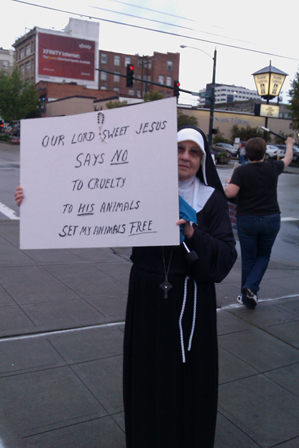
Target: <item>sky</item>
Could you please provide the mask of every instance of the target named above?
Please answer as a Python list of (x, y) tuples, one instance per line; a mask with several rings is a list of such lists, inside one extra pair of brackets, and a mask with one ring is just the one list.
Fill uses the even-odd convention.
[[(216, 64), (216, 82), (255, 89), (255, 84), (252, 74), (270, 64), (288, 74), (282, 90), (283, 101), (288, 102), (290, 85), (299, 69), (298, 32), (297, 8), (295, 0), (284, 0), (283, 5), (253, 0), (246, 2), (239, 0), (214, 1), (184, 0), (87, 0), (27, 0), (23, 3), (13, 0), (1, 0), (0, 48), (11, 49), (16, 39), (27, 32), (35, 26), (48, 29), (63, 30), (71, 17), (100, 22), (99, 48), (103, 50), (131, 54), (152, 55), (154, 51), (180, 53), (180, 84), (182, 89), (198, 92), (212, 81), (214, 49), (217, 51)], [(184, 104), (196, 104), (196, 97), (181, 92), (179, 103)], [(41, 5), (58, 11), (43, 8), (33, 5)]]

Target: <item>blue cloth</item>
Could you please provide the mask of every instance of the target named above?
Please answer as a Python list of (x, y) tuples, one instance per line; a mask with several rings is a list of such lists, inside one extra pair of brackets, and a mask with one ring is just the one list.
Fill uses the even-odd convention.
[[(179, 205), (180, 219), (185, 219), (186, 221), (190, 221), (197, 224), (197, 215), (195, 210), (180, 196), (179, 197)], [(180, 225), (180, 240), (181, 244), (184, 241), (185, 237), (183, 233), (184, 229), (184, 225)]]
[[(272, 214), (274, 215), (254, 216), (237, 216), (237, 227), (241, 249), (242, 261), (242, 293), (246, 287), (247, 288), (251, 289), (256, 295), (259, 290), (260, 283), (268, 266), (273, 245), (280, 228), (280, 214)], [(243, 292), (243, 300), (247, 300), (245, 295)]]

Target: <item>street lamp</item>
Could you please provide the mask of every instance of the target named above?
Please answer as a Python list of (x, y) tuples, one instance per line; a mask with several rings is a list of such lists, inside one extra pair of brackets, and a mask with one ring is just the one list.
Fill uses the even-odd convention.
[[(276, 68), (272, 66), (270, 60), (270, 65), (252, 74), (253, 75), (258, 93), (261, 97), (267, 101), (269, 105), (269, 101), (279, 95), (287, 74)], [(265, 127), (267, 128), (268, 122), (268, 118), (266, 115), (265, 122)], [(265, 132), (264, 138), (266, 141), (266, 130)]]
[(215, 48), (214, 53), (214, 57), (210, 56), (209, 54), (202, 50), (196, 47), (193, 47), (184, 45), (180, 45), (181, 48), (190, 48), (195, 49), (204, 53), (208, 56), (213, 60), (213, 69), (212, 84), (211, 88), (210, 105), (209, 131), (208, 138), (208, 140), (211, 147), (212, 143), (213, 125), (214, 117), (215, 95), (215, 86), (216, 66), (216, 62), (217, 52)]

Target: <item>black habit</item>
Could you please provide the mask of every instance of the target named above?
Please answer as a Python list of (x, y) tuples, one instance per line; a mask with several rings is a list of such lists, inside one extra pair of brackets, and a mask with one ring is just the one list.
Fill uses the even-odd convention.
[[(207, 143), (204, 136), (206, 156), (206, 175), (208, 184), (213, 186), (214, 190), (204, 206), (197, 214), (198, 223), (194, 227), (194, 236), (185, 241), (190, 250), (194, 250), (199, 258), (190, 265), (186, 259), (187, 251), (183, 244), (172, 247), (150, 247), (134, 248), (131, 258), (133, 262), (130, 278), (124, 342), (124, 401), (127, 448), (213, 448), (214, 441), (217, 407), (218, 385), (218, 350), (217, 343), (215, 282), (221, 282), (229, 272), (236, 259), (235, 242), (229, 218), (226, 200), (218, 176), (213, 179), (213, 169), (208, 160), (210, 156)], [(172, 286), (168, 293), (168, 298), (164, 298), (164, 291), (160, 286), (165, 279), (165, 266), (169, 271), (168, 280)], [(184, 291), (186, 300), (184, 304)]]

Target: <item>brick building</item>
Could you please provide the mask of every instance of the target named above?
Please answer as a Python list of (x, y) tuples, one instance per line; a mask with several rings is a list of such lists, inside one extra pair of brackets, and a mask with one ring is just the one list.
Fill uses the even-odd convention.
[[(90, 104), (89, 97), (96, 101), (100, 101), (117, 96), (130, 102), (137, 99), (142, 100), (145, 92), (151, 90), (160, 92), (164, 98), (173, 96), (173, 82), (179, 79), (179, 67), (180, 57), (179, 53), (160, 53), (156, 52), (151, 56), (143, 56), (117, 53), (99, 50), (99, 23), (71, 18), (63, 31), (47, 30), (35, 27), (15, 41), (13, 45), (15, 49), (15, 65), (19, 68), (22, 81), (28, 80), (35, 84), (42, 101), (42, 110), (45, 115), (47, 103), (65, 98), (69, 101), (71, 97), (83, 98)], [(127, 64), (133, 64), (135, 68), (134, 73), (135, 79), (133, 88), (126, 88), (126, 82)], [(158, 83), (159, 85), (149, 84), (152, 82)], [(102, 69), (107, 71), (98, 71)]]
[(13, 45), (15, 49), (15, 65), (19, 68), (22, 81), (28, 80), (35, 84), (41, 81), (46, 81), (77, 84), (93, 89), (98, 89), (98, 72), (96, 69), (98, 65), (98, 55), (99, 23), (91, 22), (70, 18), (69, 22), (63, 31), (49, 30), (35, 27), (27, 33), (16, 40)]
[(15, 66), (19, 68), (22, 81), (28, 80), (32, 83), (35, 83), (35, 75), (36, 53), (36, 27), (29, 31), (29, 32), (17, 39), (13, 45), (15, 49)]
[(14, 66), (14, 54), (13, 50), (7, 50), (0, 47), (0, 70), (4, 70), (6, 72), (10, 74), (13, 70)]
[[(105, 70), (115, 73), (115, 74), (100, 71), (99, 82), (99, 89), (104, 90), (111, 91), (121, 96), (133, 97), (138, 98), (143, 98), (145, 92), (152, 90), (159, 92), (166, 98), (174, 95), (172, 89), (168, 89), (162, 85), (173, 87), (173, 82), (179, 79), (179, 67), (180, 57), (179, 53), (162, 53), (154, 52), (153, 56), (142, 56), (118, 53), (100, 50), (99, 64), (99, 68)], [(126, 87), (126, 78), (118, 75), (126, 75), (127, 64), (132, 64), (134, 67), (134, 77), (141, 80), (135, 80), (132, 88)], [(151, 84), (148, 82), (155, 82), (161, 84), (161, 86)]]

